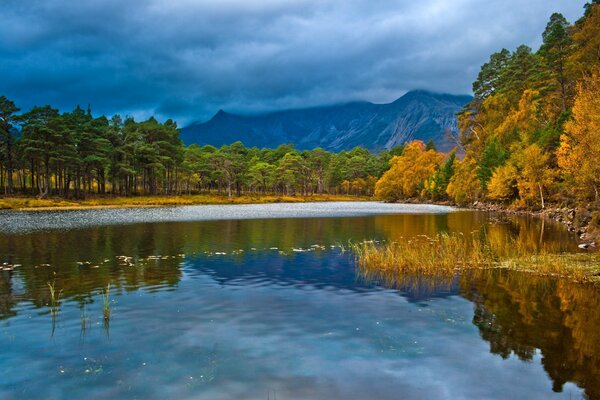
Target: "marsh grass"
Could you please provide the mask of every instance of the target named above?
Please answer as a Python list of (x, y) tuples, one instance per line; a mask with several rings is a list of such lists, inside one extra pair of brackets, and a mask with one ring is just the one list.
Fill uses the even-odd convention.
[(50, 297), (50, 301), (51, 313), (54, 315), (58, 314), (60, 306), (60, 298), (62, 291), (62, 289), (57, 291), (55, 281), (51, 282), (47, 282), (47, 286), (49, 287)]
[(371, 279), (376, 278), (393, 285), (406, 281), (407, 276), (412, 277), (420, 283), (430, 281), (434, 283), (438, 281), (445, 285), (457, 274), (476, 269), (480, 270), (501, 268), (557, 277), (565, 277), (578, 282), (600, 282), (600, 258), (594, 253), (561, 254), (552, 252), (544, 248), (534, 249), (515, 240), (507, 240), (501, 245), (492, 245), (485, 235), (479, 234), (465, 235), (461, 233), (440, 233), (433, 237), (423, 236), (379, 245), (372, 242), (364, 242), (350, 245), (355, 255), (360, 272), (363, 277)]
[(369, 200), (373, 198), (362, 196), (362, 197), (346, 195), (322, 195), (294, 196), (248, 194), (231, 198), (215, 193), (207, 194), (171, 196), (103, 197), (94, 197), (84, 200), (68, 200), (57, 198), (40, 199), (29, 197), (0, 197), (0, 209), (25, 210), (37, 209), (42, 210), (67, 209), (108, 208), (137, 207), (172, 206), (212, 204), (247, 204), (286, 203), (339, 201), (360, 201)]
[(103, 289), (102, 297), (103, 299), (103, 318), (106, 324), (110, 321), (111, 314), (110, 297), (110, 282), (105, 289)]
[(84, 337), (90, 324), (90, 318), (88, 314), (85, 305), (82, 309), (80, 318), (81, 322), (81, 332)]

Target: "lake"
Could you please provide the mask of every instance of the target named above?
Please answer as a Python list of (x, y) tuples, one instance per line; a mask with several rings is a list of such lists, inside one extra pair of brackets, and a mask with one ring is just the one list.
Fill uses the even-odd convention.
[[(0, 399), (441, 399), (600, 399), (600, 291), (593, 287), (550, 278), (500, 270), (476, 273), (441, 282), (409, 278), (393, 287), (360, 275), (347, 244), (367, 240), (394, 241), (441, 232), (484, 232), (495, 241), (512, 238), (534, 248), (543, 245), (558, 251), (577, 251), (577, 239), (560, 225), (539, 219), (460, 210), (437, 206), (359, 202), (187, 207), (69, 211), (1, 212), (0, 219)], [(56, 291), (53, 308), (50, 286)], [(104, 307), (109, 308), (110, 318), (104, 318)]]

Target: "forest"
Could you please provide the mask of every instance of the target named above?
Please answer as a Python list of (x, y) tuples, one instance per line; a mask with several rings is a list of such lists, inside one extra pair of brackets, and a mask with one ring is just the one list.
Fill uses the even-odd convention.
[(323, 193), (365, 195), (388, 201), (418, 198), (433, 201), (451, 201), (460, 204), (483, 200), (532, 208), (544, 208), (547, 202), (587, 204), (600, 201), (600, 0), (586, 4), (584, 15), (572, 25), (558, 12), (552, 15), (542, 35), (543, 42), (537, 52), (522, 44), (512, 52), (505, 49), (491, 55), (473, 84), (474, 99), (459, 113), (460, 144), (450, 155), (438, 152), (433, 144), (416, 141), (375, 155), (360, 147), (349, 151), (331, 153), (319, 148), (300, 152), (290, 144), (271, 149), (246, 148), (240, 141), (220, 148), (182, 144), (176, 123), (172, 119), (160, 124), (154, 117), (140, 123), (129, 117), (94, 117), (90, 109), (85, 110), (78, 106), (71, 112), (61, 113), (51, 106), (37, 107), (22, 113), (11, 100), (0, 96), (0, 189), (3, 193), (80, 199), (90, 194), (123, 196), (140, 195), (173, 195), (212, 192), (232, 196), (246, 193), (300, 195)]
[(436, 200), (448, 198), (459, 204), (482, 200), (493, 201), (522, 207), (543, 208), (548, 201), (558, 204), (586, 204), (599, 201), (600, 179), (600, 1), (586, 4), (584, 16), (572, 25), (558, 12), (552, 15), (542, 35), (543, 43), (536, 52), (523, 44), (513, 51), (504, 49), (491, 55), (488, 62), (483, 65), (473, 86), (474, 100), (459, 113), (462, 160), (458, 160), (453, 154), (447, 155), (426, 149), (422, 143), (410, 143), (400, 157), (392, 159), (390, 169), (377, 184), (375, 195), (383, 199), (393, 201), (409, 197), (418, 197)]
[(14, 103), (5, 97), (0, 97), (0, 116), (2, 148), (0, 162), (0, 187), (5, 194), (34, 195), (40, 197), (53, 196), (80, 199), (90, 194), (127, 196), (136, 195), (175, 195), (212, 192), (229, 196), (251, 193), (265, 194), (304, 195), (328, 193), (339, 194), (372, 195), (377, 180), (389, 166), (389, 161), (393, 155), (401, 154), (401, 147), (375, 155), (361, 148), (335, 154), (318, 148), (308, 151), (298, 151), (291, 145), (282, 145), (274, 149), (247, 148), (240, 142), (218, 148), (212, 146), (182, 145), (176, 123), (170, 120), (160, 124), (154, 117), (140, 123), (129, 117), (124, 119), (117, 115), (109, 119), (105, 116), (93, 117), (90, 109), (85, 110), (78, 106), (73, 112), (61, 113), (50, 106), (36, 107), (20, 115)]

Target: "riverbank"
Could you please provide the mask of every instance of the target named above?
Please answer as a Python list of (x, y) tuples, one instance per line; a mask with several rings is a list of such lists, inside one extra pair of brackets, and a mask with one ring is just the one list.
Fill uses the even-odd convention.
[(470, 209), (518, 215), (530, 215), (543, 218), (547, 218), (565, 225), (569, 231), (577, 234), (581, 242), (581, 248), (594, 248), (600, 241), (600, 210), (594, 209), (591, 205), (587, 207), (563, 207), (555, 205), (549, 205), (542, 209), (537, 210), (507, 206), (499, 204), (480, 202), (474, 202), (467, 207)]
[(451, 201), (430, 201), (416, 198), (414, 199), (403, 199), (401, 203), (409, 203), (432, 204), (450, 206), (471, 210), (492, 212), (511, 215), (526, 215), (549, 219), (564, 224), (569, 231), (577, 234), (581, 243), (581, 248), (594, 248), (600, 244), (600, 208), (591, 204), (586, 207), (578, 206), (567, 207), (553, 204), (549, 204), (543, 209), (536, 209), (517, 207), (510, 205), (477, 201), (471, 203), (458, 205)]
[(196, 205), (246, 204), (291, 203), (316, 202), (345, 201), (370, 201), (373, 197), (344, 195), (331, 195), (327, 194), (303, 196), (255, 195), (249, 195), (235, 196), (230, 198), (225, 195), (207, 194), (199, 194), (197, 195), (162, 196), (117, 197), (107, 196), (90, 197), (84, 200), (80, 200), (57, 198), (50, 198), (40, 199), (33, 197), (0, 197), (0, 210), (29, 211), (70, 210), (113, 208), (150, 207)]

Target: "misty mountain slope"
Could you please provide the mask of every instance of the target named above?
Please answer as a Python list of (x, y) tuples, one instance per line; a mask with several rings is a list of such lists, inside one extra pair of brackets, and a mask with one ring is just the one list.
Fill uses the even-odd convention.
[(281, 144), (292, 143), (299, 149), (310, 149), (318, 147), (333, 151), (348, 150), (356, 146), (362, 146), (373, 151), (388, 149), (414, 139), (426, 141), (433, 140), (440, 150), (448, 150), (454, 146), (451, 136), (457, 136), (456, 113), (471, 100), (470, 96), (439, 94), (423, 91), (411, 91), (390, 104), (375, 104), (367, 102), (355, 102), (332, 106), (280, 111), (260, 115), (246, 116), (228, 113), (221, 110), (207, 122), (194, 123), (180, 130), (182, 139), (188, 145), (193, 143), (219, 146), (232, 143), (239, 140), (247, 146), (268, 147), (275, 147)]

